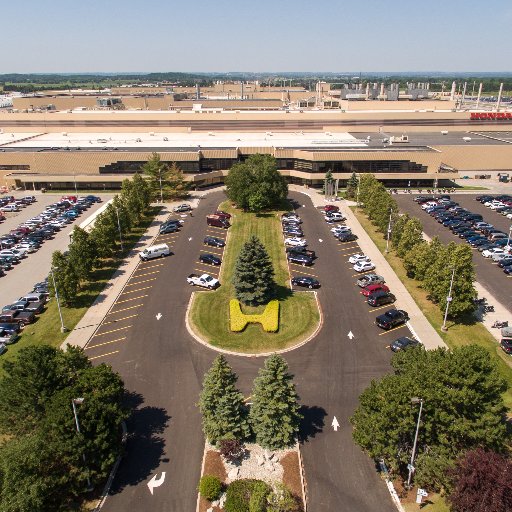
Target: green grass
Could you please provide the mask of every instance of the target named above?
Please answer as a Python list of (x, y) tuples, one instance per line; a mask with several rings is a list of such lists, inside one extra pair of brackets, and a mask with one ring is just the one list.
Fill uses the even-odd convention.
[(428, 497), (423, 499), (423, 504), (421, 505), (414, 503), (401, 503), (406, 512), (450, 512), (450, 508), (443, 497), (438, 494), (433, 493), (429, 493)]
[[(295, 344), (308, 337), (317, 327), (319, 320), (319, 313), (313, 293), (307, 292), (292, 292), (289, 288), (289, 276), (279, 218), (280, 212), (265, 213), (258, 215), (235, 210), (226, 201), (220, 208), (235, 215), (228, 236), (228, 242), (224, 253), (220, 279), (222, 286), (214, 292), (199, 292), (195, 294), (190, 314), (191, 325), (195, 332), (214, 346), (232, 351), (247, 353), (258, 353), (284, 349)], [(257, 236), (265, 246), (274, 265), (276, 288), (276, 297), (280, 302), (280, 321), (278, 333), (265, 333), (260, 324), (250, 324), (241, 334), (229, 331), (229, 300), (236, 297), (231, 283), (236, 260), (243, 244), (248, 240), (251, 235)], [(261, 313), (265, 306), (251, 307), (242, 306), (243, 312), (247, 314)]]
[[(57, 347), (63, 343), (71, 330), (76, 326), (108, 282), (122, 260), (145, 232), (160, 208), (151, 208), (138, 227), (134, 228), (131, 233), (124, 236), (124, 253), (115, 258), (104, 261), (104, 266), (94, 271), (88, 284), (83, 285), (76, 302), (72, 307), (61, 307), (64, 325), (69, 331), (65, 333), (61, 333), (61, 325), (55, 298), (49, 301), (45, 312), (37, 317), (36, 322), (25, 327), (16, 343), (8, 346), (8, 351), (1, 356), (1, 361), (14, 359), (20, 350), (28, 346), (47, 344)], [(4, 376), (2, 364), (0, 365), (0, 379)]]
[(421, 288), (421, 283), (408, 277), (400, 258), (393, 252), (385, 253), (386, 241), (364, 214), (362, 210), (352, 207), (353, 211), (360, 223), (384, 256), (426, 317), (431, 324), (450, 348), (460, 347), (465, 345), (474, 344), (484, 347), (495, 361), (501, 374), (507, 381), (509, 388), (502, 396), (508, 409), (512, 411), (512, 358), (503, 352), (494, 338), (481, 323), (476, 322), (470, 323), (463, 323), (447, 322), (448, 332), (444, 333), (440, 330), (443, 323), (443, 315), (438, 306), (428, 300), (426, 291)]

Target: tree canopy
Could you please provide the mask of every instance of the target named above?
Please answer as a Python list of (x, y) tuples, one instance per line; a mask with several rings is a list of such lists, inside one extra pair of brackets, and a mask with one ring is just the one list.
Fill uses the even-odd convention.
[(162, 162), (159, 154), (154, 152), (151, 155), (148, 160), (142, 167), (142, 172), (146, 175), (153, 200), (159, 200), (183, 198), (188, 196), (189, 184), (185, 179), (183, 173), (176, 163), (173, 161), (170, 167), (167, 163)]
[(285, 179), (277, 169), (277, 161), (272, 155), (266, 155), (256, 154), (251, 156), (244, 162), (236, 163), (230, 170), (225, 179), (226, 188), (226, 192), (229, 199), (242, 209), (257, 212), (277, 206), (287, 197), (288, 189)]

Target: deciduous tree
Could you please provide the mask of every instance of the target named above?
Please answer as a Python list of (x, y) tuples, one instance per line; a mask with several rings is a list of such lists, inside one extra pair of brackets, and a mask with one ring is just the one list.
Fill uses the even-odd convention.
[(421, 222), (416, 218), (411, 218), (405, 225), (403, 231), (400, 241), (397, 247), (397, 254), (402, 258), (416, 245), (422, 242), (423, 238), (422, 234), (423, 230)]
[(95, 263), (97, 256), (95, 245), (88, 232), (77, 226), (75, 226), (72, 233), (72, 239), (68, 249), (68, 257), (69, 261), (80, 281), (84, 281), (88, 279)]
[(355, 199), (357, 194), (357, 189), (359, 181), (358, 177), (356, 175), (354, 171), (351, 176), (347, 182), (346, 193), (346, 197), (349, 199)]
[(266, 449), (282, 449), (293, 444), (298, 433), (301, 416), (299, 412), (299, 398), (293, 382), (293, 376), (288, 371), (288, 366), (285, 360), (279, 355), (273, 355), (265, 360), (264, 367), (259, 370), (259, 376), (255, 379), (252, 394), (252, 405), (250, 411), (250, 417), (251, 425), (256, 437), (256, 442)]
[(64, 305), (72, 305), (76, 300), (79, 287), (79, 277), (77, 272), (69, 258), (59, 251), (55, 251), (52, 256), (52, 261), (51, 265), (53, 270), (49, 277), (50, 288), (56, 288), (60, 299)]

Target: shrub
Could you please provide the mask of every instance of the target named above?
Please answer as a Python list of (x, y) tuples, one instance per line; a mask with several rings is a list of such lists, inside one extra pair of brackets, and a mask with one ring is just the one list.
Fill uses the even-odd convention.
[(221, 439), (219, 443), (221, 455), (229, 462), (234, 463), (238, 461), (242, 456), (244, 452), (243, 444), (240, 440), (232, 438)]
[(262, 481), (258, 481), (260, 482), (255, 483), (253, 489), (249, 502), (249, 512), (267, 512), (267, 498), (272, 491), (269, 485)]
[(239, 479), (241, 480), (236, 480), (229, 485), (226, 494), (226, 501), (224, 507), (225, 512), (250, 512), (249, 505), (253, 492), (256, 487), (256, 485), (261, 483), (261, 480), (251, 479)]
[(201, 496), (210, 501), (218, 500), (222, 491), (222, 484), (219, 478), (211, 475), (204, 475), (200, 480), (198, 488), (199, 492)]
[(231, 299), (229, 304), (230, 314), (230, 329), (234, 332), (240, 332), (244, 330), (248, 323), (261, 323), (265, 332), (276, 332), (279, 327), (279, 302), (275, 300), (270, 301), (266, 306), (264, 312), (260, 314), (245, 314), (241, 311), (241, 307), (239, 301), (235, 299)]

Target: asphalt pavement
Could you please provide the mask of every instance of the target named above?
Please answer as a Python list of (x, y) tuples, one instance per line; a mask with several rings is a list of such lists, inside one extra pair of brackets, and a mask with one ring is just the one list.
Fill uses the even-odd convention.
[[(199, 412), (196, 406), (204, 374), (217, 354), (191, 338), (185, 327), (185, 313), (193, 288), (186, 284), (186, 275), (204, 269), (196, 262), (203, 247), (202, 240), (207, 233), (222, 237), (226, 232), (207, 228), (204, 216), (215, 209), (225, 196), (215, 192), (204, 197), (180, 233), (156, 238), (155, 243), (166, 241), (174, 252), (173, 256), (138, 264), (99, 328), (86, 347), (86, 353), (97, 363), (106, 362), (121, 374), (130, 393), (129, 402), (135, 411), (128, 422), (129, 437), (126, 455), (120, 466), (104, 510), (119, 511), (131, 508), (156, 511), (194, 511), (204, 443)], [(294, 374), (305, 417), (301, 430), (301, 439), (308, 490), (310, 511), (370, 512), (394, 510), (387, 488), (376, 472), (373, 462), (354, 444), (349, 419), (358, 404), (358, 396), (371, 381), (390, 371), (389, 343), (398, 336), (409, 334), (406, 326), (391, 332), (380, 331), (374, 324), (374, 318), (385, 309), (372, 309), (365, 303), (355, 282), (358, 277), (347, 260), (350, 253), (361, 251), (356, 244), (338, 244), (309, 198), (301, 194), (291, 193), (300, 205), (298, 209), (310, 246), (319, 256), (312, 269), (292, 268), (292, 274), (303, 272), (316, 276), (322, 284), (319, 294), (325, 322), (317, 337), (304, 346), (285, 355)], [(230, 356), (228, 359), (239, 376), (239, 385), (247, 396), (264, 359)], [(151, 478), (161, 479), (165, 471), (165, 482), (151, 494), (147, 485)], [(335, 415), (341, 426), (336, 433), (330, 425)], [(355, 336), (352, 340), (347, 336), (350, 330)]]

